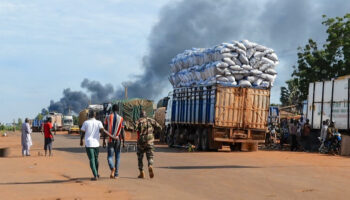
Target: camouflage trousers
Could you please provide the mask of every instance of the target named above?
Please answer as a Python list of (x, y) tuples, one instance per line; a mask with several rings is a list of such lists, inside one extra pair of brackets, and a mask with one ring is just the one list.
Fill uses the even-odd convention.
[(154, 151), (154, 146), (153, 142), (151, 143), (143, 143), (140, 141), (138, 141), (137, 146), (137, 150), (138, 164), (139, 170), (143, 171), (143, 158), (145, 153), (148, 162), (148, 166), (152, 166), (153, 165)]

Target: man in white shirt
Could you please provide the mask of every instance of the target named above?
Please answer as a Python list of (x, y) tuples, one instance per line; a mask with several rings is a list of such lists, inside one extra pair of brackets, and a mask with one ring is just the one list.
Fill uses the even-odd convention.
[(324, 147), (324, 143), (326, 140), (327, 132), (328, 128), (328, 124), (329, 120), (328, 119), (325, 121), (323, 121), (323, 126), (322, 126), (320, 135), (319, 139), (321, 143), (321, 145), (319, 149), (320, 153)]
[(92, 172), (94, 176), (91, 180), (95, 181), (99, 178), (98, 169), (99, 164), (98, 162), (98, 158), (100, 142), (100, 134), (101, 132), (106, 134), (110, 137), (114, 139), (116, 139), (116, 138), (108, 133), (104, 128), (101, 121), (95, 119), (96, 115), (96, 114), (93, 110), (89, 110), (89, 119), (84, 122), (81, 128), (82, 133), (81, 134), (81, 138), (80, 145), (83, 146), (83, 138), (85, 138), (85, 142), (86, 150), (90, 163), (90, 165)]

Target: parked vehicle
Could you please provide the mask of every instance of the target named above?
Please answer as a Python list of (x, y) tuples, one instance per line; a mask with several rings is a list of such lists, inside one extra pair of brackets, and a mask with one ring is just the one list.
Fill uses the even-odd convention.
[(60, 113), (53, 112), (49, 112), (48, 114), (43, 117), (43, 120), (44, 122), (50, 117), (52, 121), (51, 120), (53, 127), (55, 123), (56, 125), (56, 130), (58, 131), (62, 131), (63, 129), (63, 115)]
[(74, 125), (73, 120), (73, 116), (69, 115), (70, 116), (65, 115), (64, 117), (63, 115), (63, 123), (62, 130), (67, 131), (69, 131), (72, 126)]
[(68, 134), (74, 134), (72, 133), (80, 134), (80, 129), (78, 125), (74, 125), (72, 126), (71, 126), (68, 132)]
[(32, 122), (32, 128), (33, 132), (40, 132), (42, 128), (42, 124), (44, 123), (44, 120), (42, 120), (34, 119)]
[(341, 152), (341, 149), (342, 137), (340, 133), (336, 131), (330, 140), (327, 141), (326, 140), (322, 149), (319, 149), (320, 153), (329, 153), (338, 154), (338, 156)]
[(346, 132), (349, 133), (350, 127), (350, 75), (327, 81), (322, 81), (311, 83), (309, 85), (309, 90), (307, 104), (306, 115), (310, 122), (311, 128), (317, 130), (321, 129), (322, 125), (322, 121), (328, 119), (335, 122), (335, 126), (342, 132)]
[(265, 134), (267, 130), (267, 121), (269, 113), (270, 97), (270, 89), (265, 89), (232, 87), (216, 85), (210, 86), (205, 86), (182, 88), (176, 88), (168, 95), (169, 99), (167, 107), (165, 123), (166, 128), (167, 142), (169, 146), (178, 145), (182, 145), (190, 143), (195, 145), (196, 149), (205, 151), (211, 149), (217, 150), (226, 148), (237, 149), (248, 151), (257, 150), (258, 143), (265, 143)]

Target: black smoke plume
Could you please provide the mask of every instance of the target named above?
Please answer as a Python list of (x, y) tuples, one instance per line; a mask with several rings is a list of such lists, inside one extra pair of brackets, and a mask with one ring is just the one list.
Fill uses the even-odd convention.
[(87, 89), (88, 92), (91, 93), (91, 101), (95, 103), (100, 103), (110, 101), (112, 97), (114, 94), (114, 89), (112, 85), (110, 84), (106, 84), (104, 87), (100, 82), (96, 81), (91, 81), (85, 78), (81, 84), (81, 87)]
[(78, 113), (82, 110), (86, 108), (89, 102), (89, 98), (84, 92), (78, 91), (72, 91), (68, 88), (63, 90), (63, 96), (59, 101), (55, 102), (51, 99), (48, 109), (51, 113), (52, 111), (67, 114), (69, 113), (69, 111), (75, 111), (73, 112)]
[(285, 0), (281, 1), (273, 0), (262, 1), (252, 0), (184, 0), (179, 2), (171, 3), (161, 10), (159, 22), (153, 28), (149, 37), (149, 53), (143, 58), (143, 66), (145, 73), (131, 83), (128, 88), (130, 97), (141, 97), (153, 99), (166, 94), (166, 90), (170, 90), (170, 85), (167, 78), (170, 72), (169, 67), (170, 60), (177, 54), (193, 47), (208, 47), (228, 41), (248, 39), (274, 49), (281, 60), (281, 64), (277, 69), (279, 75), (273, 89), (273, 96), (277, 96), (277, 101), (279, 101), (279, 87), (284, 84), (284, 81), (290, 78), (292, 67), (296, 62), (296, 55), (298, 46), (304, 45), (310, 37), (322, 42), (325, 40), (325, 30), (321, 23), (323, 13), (331, 17), (338, 16), (342, 16), (350, 10), (350, 3), (346, 0), (321, 1), (317, 0)]
[(89, 104), (98, 104), (108, 102), (112, 99), (115, 98), (114, 93), (114, 89), (111, 84), (107, 84), (103, 86), (100, 82), (96, 81), (91, 81), (87, 79), (84, 79), (81, 84), (82, 88), (87, 90), (87, 94), (81, 91), (72, 91), (68, 88), (63, 90), (63, 97), (59, 101), (55, 102), (51, 100), (48, 110), (65, 114), (68, 114), (70, 110), (78, 114), (82, 110), (86, 108)]
[[(166, 94), (171, 87), (167, 78), (170, 72), (169, 63), (175, 55), (193, 47), (208, 47), (228, 41), (246, 39), (274, 49), (279, 57), (281, 62), (277, 69), (279, 74), (272, 90), (272, 102), (278, 103), (280, 86), (289, 78), (292, 71), (292, 66), (297, 62), (297, 48), (307, 43), (308, 38), (312, 38), (318, 42), (324, 42), (326, 38), (325, 27), (321, 24), (323, 14), (333, 17), (342, 16), (350, 10), (350, 3), (346, 0), (307, 0), (267, 0), (263, 1), (251, 0), (184, 0), (179, 2), (172, 2), (161, 10), (158, 23), (153, 27), (149, 37), (149, 52), (143, 59), (144, 74), (128, 82), (128, 98), (136, 97), (154, 99)], [(80, 92), (76, 92), (65, 89), (62, 98), (57, 102), (51, 102), (49, 109), (61, 112), (67, 112), (69, 108), (76, 112), (88, 105), (90, 95)], [(122, 87), (115, 90), (110, 84), (103, 86), (98, 82), (85, 79), (80, 86), (87, 89), (91, 96), (92, 103), (99, 103), (114, 98), (124, 98), (124, 91)]]

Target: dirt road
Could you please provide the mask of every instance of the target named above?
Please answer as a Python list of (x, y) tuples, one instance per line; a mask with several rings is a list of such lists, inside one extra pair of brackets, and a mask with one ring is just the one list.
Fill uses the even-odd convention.
[(138, 172), (136, 154), (132, 152), (123, 153), (121, 160), (120, 178), (116, 180), (108, 179), (109, 171), (107, 163), (105, 150), (101, 147), (100, 160), (100, 174), (102, 178), (96, 182), (90, 182), (91, 173), (85, 149), (79, 146), (78, 136), (66, 135), (57, 135), (54, 144), (54, 157), (39, 156), (38, 152), (42, 153), (43, 137), (40, 133), (33, 133), (34, 146), (31, 151), (32, 156), (23, 158), (20, 154), (20, 141), (19, 134), (12, 134), (8, 137), (0, 137), (0, 148), (8, 146), (12, 149), (9, 157), (0, 159), (0, 199), (138, 199), (253, 199), (348, 199), (350, 194), (349, 186), (350, 182), (350, 158), (315, 154), (291, 152), (271, 152), (263, 151), (248, 153), (238, 152), (228, 153), (222, 152), (190, 153), (175, 149), (169, 149), (165, 146), (158, 145), (155, 156), (155, 178), (152, 180), (148, 178), (141, 180), (136, 178)]

